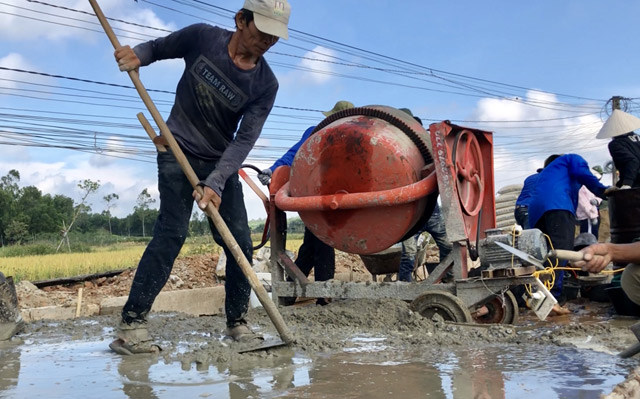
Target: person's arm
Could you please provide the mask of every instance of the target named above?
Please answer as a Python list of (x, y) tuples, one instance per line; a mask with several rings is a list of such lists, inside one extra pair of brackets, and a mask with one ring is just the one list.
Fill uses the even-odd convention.
[(640, 160), (626, 148), (622, 140), (626, 140), (626, 138), (615, 139), (610, 142), (608, 146), (611, 156), (623, 179), (621, 181), (620, 186), (632, 186), (636, 179), (640, 169)]
[(574, 156), (570, 157), (569, 171), (572, 177), (594, 194), (600, 198), (604, 198), (604, 193), (607, 188), (592, 174), (586, 161), (580, 156), (576, 154), (570, 154)]
[(182, 58), (199, 42), (200, 32), (204, 29), (209, 27), (205, 24), (194, 24), (172, 33), (165, 37), (142, 43), (132, 48), (128, 45), (119, 47), (114, 51), (114, 55), (121, 71), (131, 71), (136, 70), (141, 66), (146, 66), (157, 60), (176, 58)]
[(297, 152), (302, 145), (308, 138), (311, 134), (315, 128), (315, 126), (311, 126), (304, 132), (300, 140), (289, 149), (281, 158), (274, 162), (274, 164), (269, 168), (273, 172), (279, 166), (291, 166), (294, 158)]
[(142, 66), (146, 66), (156, 61), (166, 59), (183, 58), (194, 48), (199, 47), (200, 40), (202, 32), (206, 29), (212, 29), (208, 25), (200, 23), (191, 25), (174, 32), (167, 36), (150, 41), (142, 43), (134, 47), (133, 50), (140, 61)]
[(600, 243), (589, 246), (581, 250), (585, 260), (573, 263), (576, 267), (580, 267), (585, 271), (596, 273), (604, 269), (610, 262), (633, 263), (640, 263), (640, 241), (628, 244)]
[[(240, 126), (234, 138), (224, 151), (214, 170), (201, 184), (212, 189), (220, 198), (226, 181), (232, 174), (237, 172), (258, 139), (267, 117), (273, 106), (278, 88), (277, 82), (275, 82), (272, 88), (266, 91), (264, 95), (260, 97), (248, 106), (247, 110), (244, 112)], [(205, 194), (204, 203), (208, 199)]]

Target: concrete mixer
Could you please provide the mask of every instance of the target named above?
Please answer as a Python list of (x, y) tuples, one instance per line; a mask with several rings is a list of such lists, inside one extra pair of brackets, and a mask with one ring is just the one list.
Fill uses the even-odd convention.
[[(518, 306), (508, 287), (523, 284), (536, 284), (537, 279), (529, 275), (536, 269), (510, 256), (492, 242), (501, 241), (518, 248), (536, 247), (544, 240), (538, 230), (527, 230), (526, 234), (517, 236), (496, 230), (494, 192), (492, 133), (458, 126), (446, 121), (429, 125), (429, 132), (407, 114), (392, 107), (375, 105), (345, 110), (334, 114), (322, 121), (298, 151), (291, 167), (279, 167), (273, 174), (270, 187), (269, 216), (273, 297), (348, 298), (396, 298), (411, 301), (413, 309), (428, 318), (437, 312), (447, 321), (472, 322), (471, 312), (486, 304), (490, 314), (477, 321), (491, 323), (514, 323), (518, 316)], [(306, 227), (324, 242), (341, 251), (371, 256), (414, 234), (429, 218), (439, 195), (448, 237), (454, 248), (450, 255), (440, 263), (425, 281), (409, 283), (345, 282), (309, 282), (285, 253), (286, 231), (286, 211), (297, 211)], [(469, 278), (469, 261), (481, 260), (483, 273)], [(441, 280), (449, 271), (454, 280), (446, 283)], [(284, 270), (295, 281), (285, 282)]]

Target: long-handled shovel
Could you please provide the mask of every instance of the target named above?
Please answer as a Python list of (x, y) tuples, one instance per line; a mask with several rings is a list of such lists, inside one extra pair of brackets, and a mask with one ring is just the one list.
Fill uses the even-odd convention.
[[(277, 330), (284, 343), (289, 344), (294, 343), (294, 337), (288, 329), (281, 315), (258, 278), (215, 206), (210, 201), (205, 210), (206, 214), (212, 219), (213, 223), (235, 258), (243, 273), (247, 278), (251, 286)], [(192, 186), (203, 196), (203, 189), (198, 185), (199, 180), (164, 121), (141, 81), (136, 71), (127, 71), (140, 96), (166, 140), (175, 157)], [(120, 44), (99, 6), (95, 0), (88, 0), (114, 48), (119, 48)], [(262, 345), (259, 349), (264, 348), (268, 345)], [(276, 344), (269, 347), (282, 345)]]

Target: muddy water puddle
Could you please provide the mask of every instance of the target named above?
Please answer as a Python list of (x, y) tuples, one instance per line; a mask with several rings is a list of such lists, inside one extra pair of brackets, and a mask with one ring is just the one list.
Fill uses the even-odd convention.
[(408, 398), (599, 398), (601, 394), (610, 392), (638, 362), (622, 360), (606, 352), (553, 345), (485, 344), (481, 347), (457, 346), (450, 348), (430, 348), (408, 351), (390, 345), (385, 338), (377, 336), (358, 336), (345, 342), (344, 350), (322, 354), (307, 354), (285, 349), (261, 364), (260, 359), (252, 359), (246, 363), (187, 364), (147, 355), (122, 357), (109, 352), (106, 340), (75, 340), (71, 343), (50, 341), (29, 341), (0, 347), (0, 398), (134, 398), (138, 399), (169, 398), (373, 398), (403, 397)]

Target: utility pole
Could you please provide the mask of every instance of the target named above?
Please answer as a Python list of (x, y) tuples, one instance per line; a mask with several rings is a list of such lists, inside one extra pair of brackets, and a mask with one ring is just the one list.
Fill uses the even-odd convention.
[[(620, 102), (622, 98), (622, 97), (618, 96), (614, 96), (611, 98), (612, 108), (612, 113), (615, 109), (620, 110)], [(615, 186), (618, 180), (616, 166), (615, 168), (615, 163), (612, 162), (612, 186)]]

